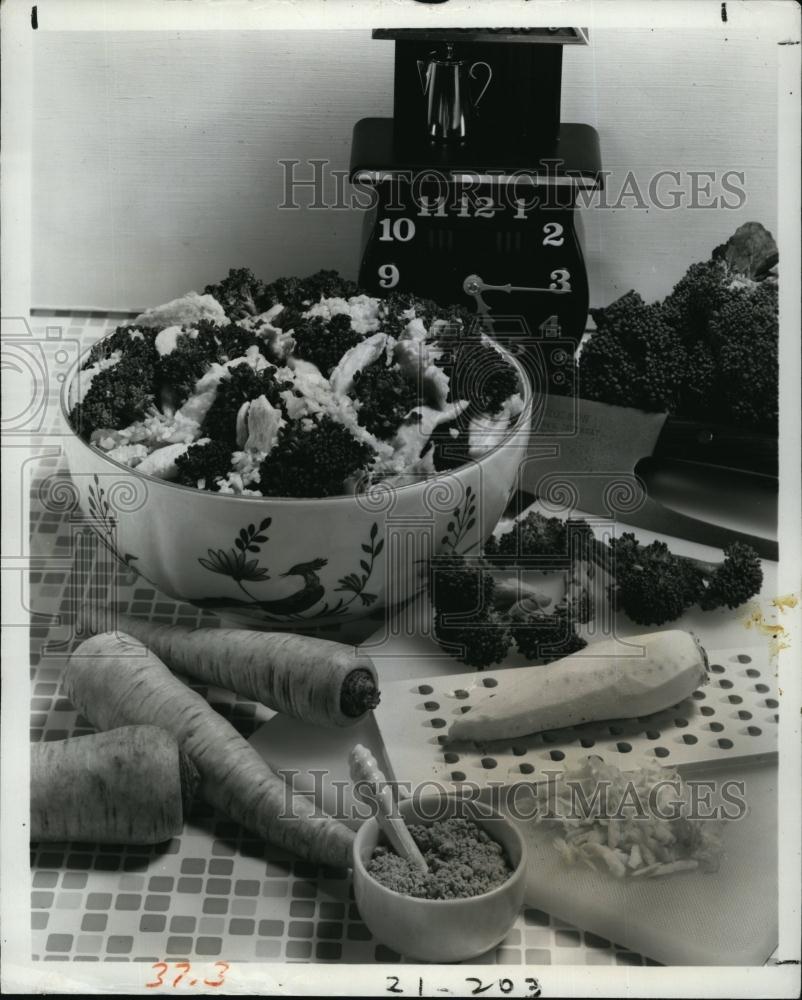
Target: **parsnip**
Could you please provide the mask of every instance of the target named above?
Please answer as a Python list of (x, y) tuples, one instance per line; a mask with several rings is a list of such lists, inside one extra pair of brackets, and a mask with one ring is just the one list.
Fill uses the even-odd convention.
[(336, 867), (348, 867), (354, 834), (346, 825), (318, 810), (308, 798), (296, 793), (202, 697), (179, 680), (156, 655), (132, 637), (123, 634), (105, 633), (86, 639), (70, 656), (62, 679), (69, 701), (98, 729), (107, 730), (126, 725), (153, 724), (171, 733), (182, 750), (194, 763), (200, 775), (200, 791), (206, 801), (269, 842), (310, 861)]
[(181, 833), (185, 811), (191, 801), (199, 776), (193, 764), (180, 750), (175, 739), (164, 730), (150, 725), (134, 725), (60, 741), (50, 741), (31, 744), (30, 807), (30, 838), (32, 842), (76, 841), (116, 844), (159, 844)]
[(688, 632), (672, 630), (626, 638), (627, 648), (619, 640), (605, 640), (545, 666), (510, 670), (504, 682), (496, 688), (483, 689), (468, 711), (452, 723), (448, 734), (451, 741), (478, 741), (511, 738), (588, 722), (650, 715), (681, 701), (708, 680), (706, 654), (696, 638)]

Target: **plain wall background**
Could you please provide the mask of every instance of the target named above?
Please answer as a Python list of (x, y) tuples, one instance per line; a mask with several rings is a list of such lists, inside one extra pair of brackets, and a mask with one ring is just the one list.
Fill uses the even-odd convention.
[[(32, 298), (33, 307), (139, 309), (221, 278), (230, 267), (246, 265), (266, 279), (328, 267), (356, 277), (363, 213), (355, 211), (280, 210), (284, 177), (278, 159), (329, 158), (332, 169), (348, 169), (352, 125), (361, 117), (391, 114), (393, 43), (372, 39), (368, 31), (39, 32), (34, 43), (33, 145)], [(712, 22), (710, 30), (600, 30), (591, 33), (591, 46), (564, 49), (562, 120), (592, 123), (600, 133), (603, 162), (616, 192), (631, 170), (644, 191), (657, 170), (744, 171), (747, 200), (741, 209), (588, 208), (581, 211), (592, 304), (601, 305), (634, 286), (649, 300), (666, 294), (691, 261), (703, 259), (741, 223), (754, 218), (776, 232), (776, 40)]]

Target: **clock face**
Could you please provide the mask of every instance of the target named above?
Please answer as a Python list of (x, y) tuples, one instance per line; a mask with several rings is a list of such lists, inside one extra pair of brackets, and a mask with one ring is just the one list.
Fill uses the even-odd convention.
[(409, 292), (447, 304), (460, 304), (500, 325), (516, 320), (531, 337), (558, 336), (578, 343), (585, 328), (588, 303), (587, 277), (581, 250), (574, 227), (573, 205), (555, 207), (536, 202), (532, 188), (526, 198), (513, 198), (512, 188), (500, 188), (498, 184), (461, 191), (455, 184), (438, 193), (412, 195), (411, 191), (381, 184), (374, 223), (365, 246), (360, 273), (360, 284), (375, 295), (396, 291)]

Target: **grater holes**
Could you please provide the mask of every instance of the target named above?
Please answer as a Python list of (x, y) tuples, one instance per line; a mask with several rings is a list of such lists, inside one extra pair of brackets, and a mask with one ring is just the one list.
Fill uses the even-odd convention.
[(760, 676), (760, 671), (754, 668), (750, 668), (745, 671), (746, 676), (751, 678), (755, 678)]
[(705, 716), (711, 716), (715, 713), (715, 709), (711, 706), (706, 705), (701, 707), (700, 712)]
[(710, 730), (714, 732), (721, 732), (725, 729), (722, 723), (716, 722), (711, 722), (709, 725)]
[(742, 704), (743, 700), (742, 696), (732, 694), (727, 697), (727, 701), (731, 704), (737, 705)]
[(518, 756), (524, 756), (527, 752), (527, 748), (524, 746), (517, 745), (512, 747), (512, 751), (513, 755)]
[(451, 776), (452, 780), (458, 782), (462, 782), (466, 780), (466, 776), (464, 772), (458, 770), (451, 772)]
[(454, 764), (459, 762), (459, 754), (449, 751), (444, 753), (444, 761), (449, 764)]
[(717, 740), (717, 745), (722, 749), (732, 749), (734, 745), (732, 740), (725, 737), (722, 737)]
[(755, 684), (754, 690), (760, 693), (766, 693), (770, 690), (769, 686), (763, 683)]
[(701, 690), (697, 690), (693, 692), (692, 697), (697, 700), (705, 700), (706, 696), (705, 692)]
[(758, 726), (754, 725), (750, 725), (746, 729), (747, 734), (754, 737), (762, 735), (762, 730)]
[(736, 714), (738, 719), (742, 721), (748, 720), (752, 718), (752, 713), (746, 710), (741, 709)]
[(430, 725), (434, 728), (441, 729), (439, 728), (444, 728), (447, 724), (446, 720), (439, 717), (435, 717), (430, 720)]
[(493, 757), (488, 756), (481, 758), (481, 764), (484, 769), (493, 769), (497, 767), (497, 760)]
[(653, 740), (660, 738), (660, 732), (657, 730), (646, 730), (645, 734), (648, 739)]
[(561, 761), (565, 759), (565, 755), (563, 751), (554, 749), (556, 750), (550, 750), (548, 755), (552, 761)]
[(428, 701), (424, 703), (424, 709), (428, 711), (437, 711), (440, 707), (439, 703), (435, 701)]
[(463, 689), (458, 689), (453, 692), (455, 698), (461, 699), (465, 699), (469, 697), (469, 692)]
[(688, 745), (695, 745), (698, 741), (698, 737), (691, 733), (684, 733), (682, 737), (683, 742)]
[(775, 699), (771, 698), (767, 698), (764, 702), (765, 706), (769, 708), (779, 708), (779, 702)]
[(429, 695), (433, 693), (433, 689), (431, 685), (425, 684), (420, 684), (417, 689), (418, 693), (425, 695)]
[(674, 726), (681, 728), (688, 726), (688, 720), (682, 717), (674, 718)]
[(752, 658), (747, 654), (737, 654), (736, 658), (738, 662), (743, 664), (752, 662)]
[(526, 762), (522, 762), (519, 767), (520, 773), (525, 774), (532, 774), (535, 770), (534, 766), (530, 763)]
[(631, 744), (625, 741), (621, 741), (616, 744), (617, 752), (623, 753), (627, 753), (631, 752), (632, 748)]
[(721, 679), (719, 682), (719, 686), (724, 689), (730, 689), (734, 686), (733, 682), (727, 679)]
[(609, 734), (613, 736), (619, 736), (624, 734), (624, 728), (618, 725), (610, 725), (608, 729)]
[(668, 757), (670, 752), (667, 748), (660, 746), (654, 748), (654, 752), (655, 756), (662, 758)]
[(588, 737), (582, 737), (580, 740), (580, 744), (583, 748), (587, 749), (591, 748), (595, 746), (595, 739)]
[(493, 688), (498, 686), (498, 682), (497, 679), (491, 677), (487, 677), (482, 680), (483, 686), (487, 688)]
[(720, 664), (713, 664), (710, 666), (710, 670), (715, 673), (725, 673), (725, 668)]

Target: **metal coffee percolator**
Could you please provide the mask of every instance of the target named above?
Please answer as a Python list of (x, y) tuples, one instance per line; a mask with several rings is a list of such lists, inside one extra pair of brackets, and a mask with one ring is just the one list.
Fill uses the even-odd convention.
[[(430, 139), (438, 141), (463, 140), (467, 139), (474, 112), (488, 88), (492, 79), (492, 69), (487, 62), (479, 61), (471, 63), (454, 57), (452, 45), (447, 43), (445, 57), (432, 52), (427, 60), (417, 60), (418, 72), (423, 92), (427, 100), (427, 131)], [(473, 98), (471, 82), (476, 79), (475, 72), (479, 66), (486, 70), (486, 81), (477, 97)]]

